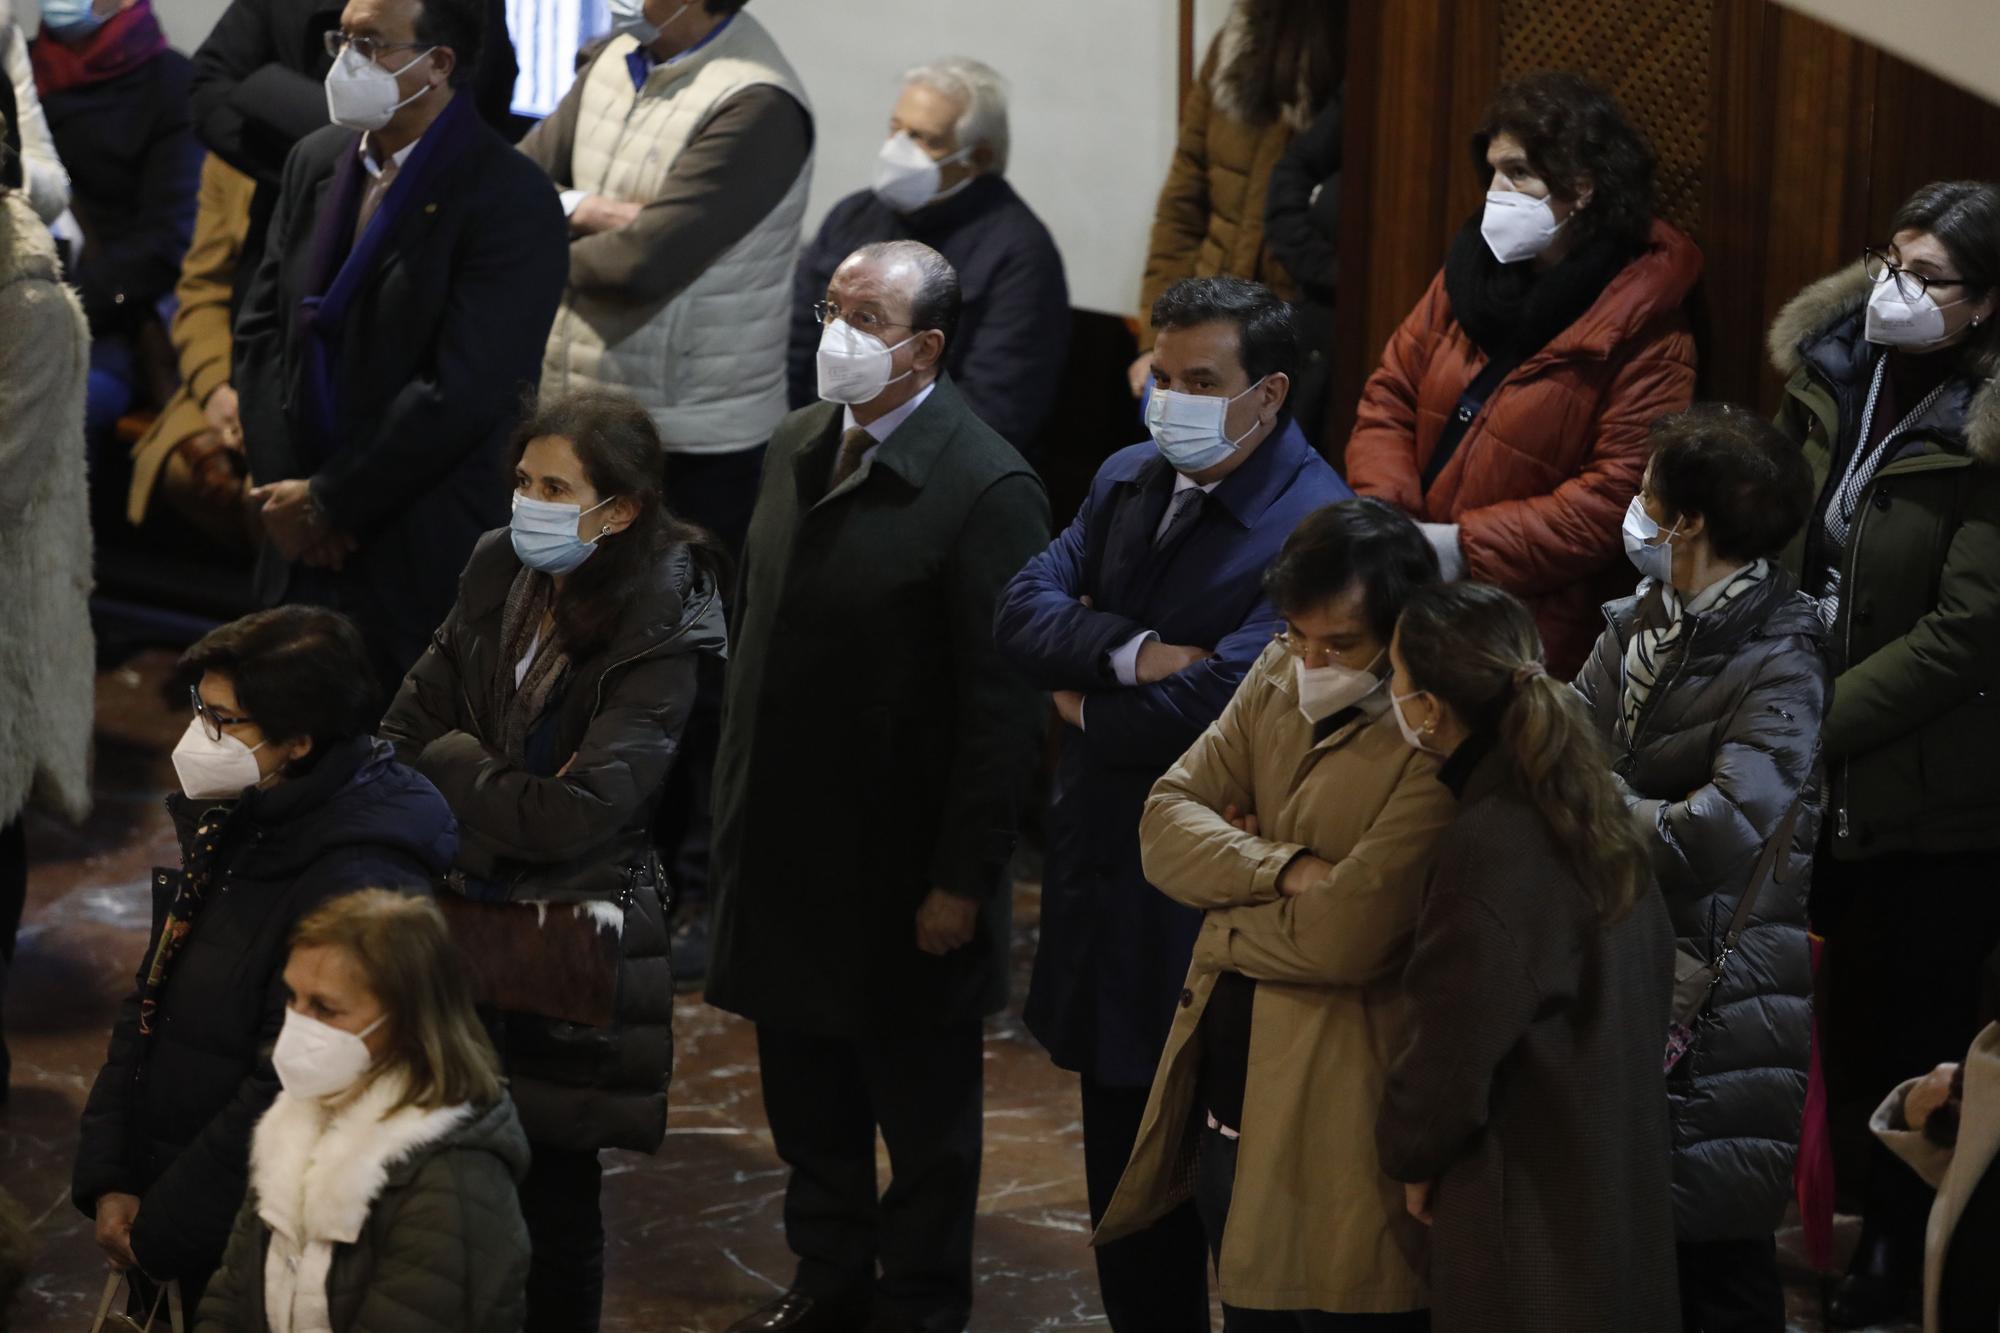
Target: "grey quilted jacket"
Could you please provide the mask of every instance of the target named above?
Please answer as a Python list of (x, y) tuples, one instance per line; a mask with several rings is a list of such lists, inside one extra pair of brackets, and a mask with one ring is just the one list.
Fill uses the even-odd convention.
[(1689, 618), (1627, 745), (1617, 736), (1625, 651), (1651, 587), (1604, 607), (1609, 624), (1576, 681), (1653, 846), (1656, 876), (1681, 946), (1713, 959), (1762, 849), (1802, 790), (1807, 794), (1780, 880), (1764, 888), (1698, 1030), (1696, 1045), (1667, 1080), (1674, 1147), (1674, 1199), (1679, 1234), (1684, 1241), (1768, 1235), (1779, 1222), (1789, 1198), (1806, 1088), (1811, 1032), (1811, 975), (1806, 896), (1824, 796), (1819, 734), (1829, 701), (1831, 675), (1819, 619), (1790, 576), (1774, 568), (1763, 582), (1723, 607)]
[[(529, 1162), (529, 1146), (511, 1099), (502, 1099), (391, 1166), (355, 1243), (337, 1247), (325, 1282), (333, 1333), (513, 1333), (523, 1328), (529, 1242), (516, 1191)], [(264, 1275), (270, 1230), (259, 1216), (254, 1188), (240, 1211), (221, 1266), (205, 1291), (194, 1333), (269, 1333)]]

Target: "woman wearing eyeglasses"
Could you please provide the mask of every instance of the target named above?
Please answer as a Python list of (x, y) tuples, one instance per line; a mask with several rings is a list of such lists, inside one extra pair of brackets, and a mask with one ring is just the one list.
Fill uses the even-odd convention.
[[(1827, 938), (1826, 1062), (1836, 1145), (1864, 1143), (1869, 1110), (1910, 1070), (1957, 1059), (1977, 1033), (1979, 965), (2000, 941), (2000, 791), (1991, 774), (2000, 741), (2000, 397), (1992, 378), (2000, 369), (2000, 186), (1968, 180), (1928, 184), (1904, 203), (1864, 260), (1809, 287), (1779, 314), (1768, 343), (1788, 386), (1777, 424), (1800, 445), (1813, 470), (1818, 501), (1788, 560), (1828, 626), (1838, 671), (1823, 734), (1831, 793), (1813, 888), (1814, 923)], [(1900, 1314), (1919, 1275), (1927, 1200), (1920, 1180), (1878, 1148), (1840, 1171), (1865, 1200), (1863, 1241), (1834, 1305), (1835, 1322), (1854, 1327)]]
[(183, 656), (192, 714), (171, 758), (182, 789), (167, 799), (183, 853), (178, 868), (157, 868), (152, 877), (154, 927), (112, 1031), (107, 1058), (85, 1106), (71, 1190), (76, 1205), (95, 1221), (97, 1243), (112, 1265), (179, 1282), (190, 1311), (221, 1256), (243, 1192), (251, 1129), (279, 1089), (270, 1054), (286, 1008), (282, 974), (292, 928), (324, 900), (364, 885), (422, 892), (451, 866), (458, 840), (451, 813), (436, 789), (371, 735), (376, 690), (361, 637), (349, 620), (327, 609), (292, 605), (254, 614), (210, 632)]

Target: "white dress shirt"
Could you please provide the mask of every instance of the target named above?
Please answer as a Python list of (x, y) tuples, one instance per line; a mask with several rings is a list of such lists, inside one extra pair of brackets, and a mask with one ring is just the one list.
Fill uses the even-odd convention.
[[(905, 403), (887, 413), (863, 428), (873, 437), (876, 443), (864, 452), (856, 469), (857, 476), (868, 467), (884, 442), (922, 405), (936, 387), (935, 379)], [(842, 436), (858, 426), (853, 407), (849, 405), (843, 408)]]

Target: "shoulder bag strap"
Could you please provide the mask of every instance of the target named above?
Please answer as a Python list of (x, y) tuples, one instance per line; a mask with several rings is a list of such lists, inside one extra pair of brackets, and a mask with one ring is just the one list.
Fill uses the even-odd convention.
[(1721, 957), (1725, 958), (1733, 953), (1763, 886), (1769, 880), (1785, 878), (1777, 869), (1780, 858), (1790, 847), (1797, 820), (1805, 801), (1804, 787), (1781, 820), (1779, 826), (1765, 845), (1731, 920), (1723, 942)]

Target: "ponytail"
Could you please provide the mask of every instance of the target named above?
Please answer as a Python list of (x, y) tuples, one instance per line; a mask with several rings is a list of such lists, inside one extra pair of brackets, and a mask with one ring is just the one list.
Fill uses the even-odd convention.
[(1612, 774), (1604, 747), (1574, 690), (1545, 674), (1539, 636), (1527, 611), (1507, 593), (1486, 585), (1461, 583), (1422, 588), (1409, 599), (1399, 622), (1400, 656), (1413, 685), (1445, 702), (1469, 726), (1493, 731), (1521, 789), (1547, 824), (1602, 920), (1616, 921), (1627, 917), (1649, 885), (1647, 850)]

